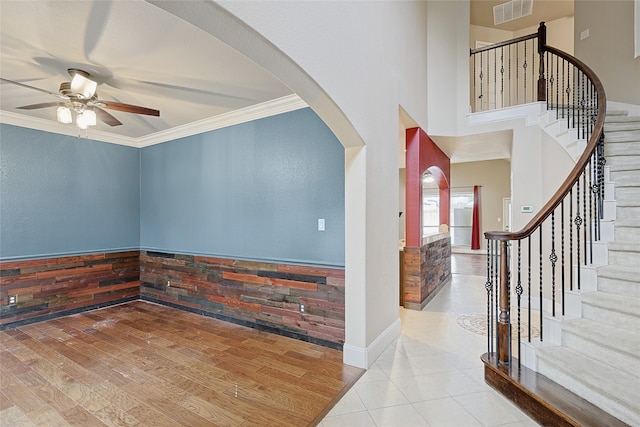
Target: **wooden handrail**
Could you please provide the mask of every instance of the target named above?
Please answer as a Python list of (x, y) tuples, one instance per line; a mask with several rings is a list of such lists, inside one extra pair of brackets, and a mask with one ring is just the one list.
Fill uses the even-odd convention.
[(543, 221), (549, 217), (553, 211), (562, 201), (580, 176), (587, 165), (592, 154), (598, 145), (600, 136), (604, 128), (604, 123), (606, 108), (606, 97), (603, 85), (595, 73), (585, 64), (576, 58), (564, 52), (550, 46), (545, 46), (545, 51), (556, 55), (566, 60), (574, 65), (585, 74), (595, 87), (598, 105), (596, 121), (587, 145), (581, 156), (577, 161), (575, 166), (571, 172), (559, 188), (539, 212), (520, 230), (515, 232), (497, 231), (491, 231), (483, 233), (487, 239), (502, 241), (517, 240), (521, 240), (531, 235)]
[(523, 36), (513, 39), (493, 44), (470, 50), (470, 55), (506, 46), (528, 40), (538, 37), (538, 33), (535, 33)]

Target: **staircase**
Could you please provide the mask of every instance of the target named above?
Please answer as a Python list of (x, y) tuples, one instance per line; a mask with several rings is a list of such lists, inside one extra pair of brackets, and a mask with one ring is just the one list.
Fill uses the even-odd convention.
[(628, 424), (640, 427), (640, 117), (630, 117), (624, 112), (609, 112), (605, 122), (605, 153), (609, 170), (609, 179), (613, 184), (616, 199), (604, 202), (610, 205), (615, 204), (615, 209), (605, 210), (605, 218), (613, 221), (613, 239), (608, 244), (608, 264), (597, 268), (597, 287), (595, 292), (584, 292), (580, 295), (582, 310), (580, 318), (561, 321), (561, 346), (543, 346), (536, 349), (537, 371)]

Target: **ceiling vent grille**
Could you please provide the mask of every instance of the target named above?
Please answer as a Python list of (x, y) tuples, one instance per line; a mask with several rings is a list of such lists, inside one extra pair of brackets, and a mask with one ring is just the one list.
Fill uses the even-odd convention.
[(527, 16), (532, 14), (532, 6), (533, 0), (512, 0), (510, 1), (493, 7), (494, 21), (494, 25), (498, 25), (507, 22), (523, 17)]

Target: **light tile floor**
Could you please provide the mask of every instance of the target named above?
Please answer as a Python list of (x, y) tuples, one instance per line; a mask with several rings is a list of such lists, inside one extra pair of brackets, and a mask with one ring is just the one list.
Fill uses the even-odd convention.
[(451, 283), (445, 286), (421, 312), (400, 308), (402, 334), (375, 362), (371, 367), (334, 407), (319, 425), (323, 427), (345, 426), (426, 427), (483, 426), (530, 427), (538, 425), (509, 401), (484, 383), (483, 367), (480, 357), (486, 350), (486, 337), (463, 329), (456, 320), (462, 315), (485, 313), (484, 277), (459, 274), (454, 274)]

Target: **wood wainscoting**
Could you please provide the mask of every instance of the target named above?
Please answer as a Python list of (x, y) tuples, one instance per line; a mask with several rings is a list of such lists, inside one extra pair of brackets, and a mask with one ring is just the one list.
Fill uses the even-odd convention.
[(343, 352), (144, 301), (134, 301), (0, 332), (0, 418), (2, 425), (61, 425), (92, 426), (135, 425), (140, 427), (228, 425), (295, 426), (316, 425), (365, 371), (341, 363)]
[(250, 261), (202, 256), (141, 251), (141, 295), (143, 299), (210, 316), (220, 319), (341, 350), (345, 334), (344, 269)]
[[(0, 262), (0, 329), (18, 326), (22, 324), (54, 318), (82, 311), (140, 298), (140, 271), (139, 250), (125, 252), (99, 253), (29, 260), (8, 261)], [(9, 296), (17, 297), (17, 303), (10, 305)]]

